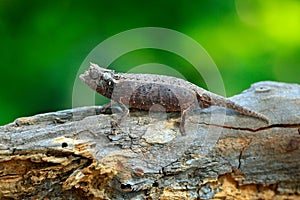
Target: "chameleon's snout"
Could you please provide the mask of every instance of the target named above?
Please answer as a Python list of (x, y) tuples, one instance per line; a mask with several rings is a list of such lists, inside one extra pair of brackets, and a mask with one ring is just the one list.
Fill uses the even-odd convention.
[(94, 89), (96, 89), (97, 85), (97, 80), (99, 79), (99, 75), (97, 71), (90, 66), (89, 70), (85, 71), (84, 73), (79, 76), (80, 80), (91, 88)]
[(80, 80), (84, 82), (85, 83), (88, 78), (89, 74), (88, 70), (87, 72), (86, 70), (84, 73), (79, 76)]
[(86, 82), (84, 81), (85, 79), (84, 78), (84, 74), (81, 74), (79, 77), (82, 82)]

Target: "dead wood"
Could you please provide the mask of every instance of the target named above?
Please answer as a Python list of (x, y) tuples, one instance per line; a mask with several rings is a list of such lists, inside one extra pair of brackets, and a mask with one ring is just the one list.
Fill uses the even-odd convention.
[(217, 107), (199, 110), (187, 118), (187, 135), (181, 135), (178, 128), (180, 113), (163, 113), (132, 111), (127, 119), (117, 131), (111, 124), (119, 113), (115, 109), (112, 114), (101, 114), (96, 106), (86, 107), (36, 115), (17, 119), (13, 123), (0, 127), (0, 199), (212, 199), (293, 199), (300, 198), (300, 86), (296, 84), (289, 84), (273, 82), (259, 82), (241, 94), (230, 98), (235, 102), (261, 113), (271, 119), (271, 123), (267, 124), (261, 120), (241, 115), (233, 111)]

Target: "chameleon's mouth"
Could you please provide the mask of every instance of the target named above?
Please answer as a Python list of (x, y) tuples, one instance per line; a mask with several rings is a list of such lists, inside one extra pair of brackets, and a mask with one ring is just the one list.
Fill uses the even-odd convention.
[(97, 88), (96, 80), (91, 76), (92, 66), (90, 66), (89, 70), (85, 71), (84, 73), (79, 76), (80, 80), (85, 84), (89, 86), (90, 88), (95, 89)]
[(89, 75), (89, 71), (85, 71), (84, 73), (79, 76), (80, 80), (85, 83), (86, 83), (87, 78)]

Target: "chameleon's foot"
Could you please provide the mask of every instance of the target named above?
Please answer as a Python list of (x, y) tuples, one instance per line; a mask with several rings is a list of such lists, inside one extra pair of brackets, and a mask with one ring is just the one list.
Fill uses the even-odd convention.
[(114, 132), (114, 133), (118, 131), (120, 128), (119, 124), (117, 123), (119, 122), (113, 121), (111, 123), (112, 132)]
[(128, 112), (123, 112), (121, 117), (117, 120), (115, 121), (114, 119), (111, 123), (113, 133), (114, 132), (118, 132), (119, 128), (120, 129), (122, 122), (123, 124), (127, 116), (128, 117), (129, 115), (129, 110), (126, 111)]
[(180, 133), (181, 131), (182, 136), (185, 136), (186, 134), (184, 126), (184, 122), (182, 120), (179, 127)]
[(100, 107), (96, 108), (96, 113), (99, 114), (112, 114), (112, 109), (110, 108), (103, 108), (103, 106), (98, 106)]
[(96, 111), (97, 113), (106, 114), (112, 114), (112, 109), (110, 108), (116, 104), (116, 102), (112, 101), (108, 103), (103, 105), (104, 106), (99, 106), (99, 109), (98, 107)]

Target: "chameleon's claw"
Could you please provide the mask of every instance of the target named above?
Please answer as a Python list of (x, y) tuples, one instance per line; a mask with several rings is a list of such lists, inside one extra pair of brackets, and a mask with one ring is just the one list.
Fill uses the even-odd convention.
[(115, 129), (119, 129), (120, 127), (118, 123), (119, 122), (113, 121), (111, 123), (112, 128)]
[(96, 108), (96, 113), (99, 114), (112, 114), (112, 112), (111, 108), (103, 108), (103, 106), (98, 106), (100, 107)]
[(120, 127), (118, 123), (119, 122), (113, 121), (111, 121), (111, 132), (113, 135), (117, 135), (119, 133)]

